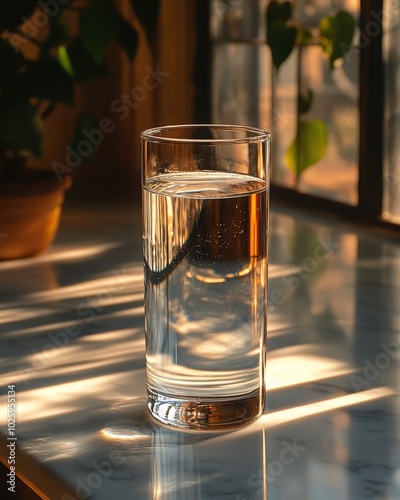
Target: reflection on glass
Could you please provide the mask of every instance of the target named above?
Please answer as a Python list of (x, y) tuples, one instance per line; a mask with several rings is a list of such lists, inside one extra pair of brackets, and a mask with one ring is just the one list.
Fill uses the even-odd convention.
[[(229, 433), (200, 434), (178, 432), (169, 430), (163, 427), (154, 427), (152, 431), (152, 438), (151, 449), (152, 455), (150, 477), (150, 493), (149, 498), (153, 500), (204, 500), (213, 498), (218, 499), (247, 500), (267, 500), (267, 443), (265, 430), (247, 427), (243, 433), (233, 434)], [(273, 472), (271, 476), (274, 481)]]
[(400, 223), (400, 198), (398, 194), (400, 186), (400, 78), (400, 10), (392, 8), (395, 4), (391, 2), (384, 2), (385, 8), (383, 42), (383, 50), (385, 65), (385, 119), (384, 142), (384, 198), (383, 217), (397, 223)]
[(154, 428), (152, 448), (154, 452), (152, 474), (152, 500), (201, 500), (201, 494), (200, 479), (198, 461), (195, 457), (192, 444), (190, 443), (191, 436), (187, 434), (175, 432), (171, 432), (162, 428)]

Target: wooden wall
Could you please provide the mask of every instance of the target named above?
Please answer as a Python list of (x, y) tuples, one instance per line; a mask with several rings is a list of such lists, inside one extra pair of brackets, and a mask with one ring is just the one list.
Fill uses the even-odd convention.
[[(47, 167), (56, 161), (66, 165), (67, 147), (70, 143), (73, 133), (75, 121), (80, 106), (84, 104), (98, 120), (106, 118), (111, 119), (113, 131), (104, 135), (96, 156), (87, 164), (81, 164), (74, 168), (74, 185), (73, 192), (75, 196), (94, 198), (137, 195), (140, 191), (140, 153), (139, 132), (146, 128), (162, 125), (193, 122), (195, 89), (193, 83), (196, 36), (196, 2), (184, 0), (162, 0), (153, 54), (149, 48), (145, 39), (144, 33), (140, 32), (140, 42), (137, 55), (133, 64), (118, 48), (113, 49), (109, 59), (112, 74), (111, 78), (85, 84), (77, 90), (77, 105), (73, 108), (61, 106), (46, 122), (46, 132), (45, 153), (39, 164)], [(133, 110), (122, 102), (123, 96), (133, 93), (136, 106)], [(128, 2), (121, 0), (126, 17), (132, 19), (132, 13)]]

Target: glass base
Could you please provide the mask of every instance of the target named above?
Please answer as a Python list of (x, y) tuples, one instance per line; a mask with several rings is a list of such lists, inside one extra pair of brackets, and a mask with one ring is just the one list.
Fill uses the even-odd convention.
[(263, 412), (265, 404), (265, 397), (261, 391), (257, 390), (245, 395), (226, 398), (212, 398), (200, 401), (199, 398), (182, 398), (178, 396), (173, 396), (156, 392), (148, 388), (148, 399), (147, 406), (151, 416), (159, 422), (167, 425), (189, 430), (221, 431), (246, 425), (258, 419)]

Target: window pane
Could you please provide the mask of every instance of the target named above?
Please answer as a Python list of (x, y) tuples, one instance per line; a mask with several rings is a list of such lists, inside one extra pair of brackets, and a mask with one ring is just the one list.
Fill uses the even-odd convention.
[[(273, 109), (265, 104), (266, 99), (262, 99), (260, 122), (267, 128), (272, 121), (273, 143), (273, 181), (284, 186), (296, 188), (303, 192), (320, 196), (351, 204), (357, 203), (359, 129), (358, 98), (358, 54), (355, 50), (340, 68), (330, 72), (327, 61), (322, 57), (320, 46), (309, 46), (301, 48), (301, 71), (298, 75), (299, 61), (299, 49), (295, 49), (292, 55), (284, 63), (275, 75), (272, 95)], [(318, 162), (305, 169), (296, 181), (296, 173), (290, 170), (285, 159), (285, 155), (296, 136), (298, 118), (303, 122), (316, 119), (324, 121), (328, 129), (328, 147), (325, 156)], [(300, 82), (301, 92), (305, 93), (309, 88), (313, 93), (313, 101), (309, 111), (298, 116), (297, 101), (298, 81)], [(272, 112), (272, 119), (267, 115)], [(266, 88), (262, 91), (267, 95)]]
[(352, 204), (357, 204), (358, 182), (358, 146), (359, 142), (358, 85), (358, 54), (355, 50), (346, 58), (344, 64), (340, 67), (330, 71), (328, 63), (322, 56), (320, 46), (309, 46), (302, 49), (300, 83), (304, 93), (309, 88), (314, 92), (314, 98), (310, 110), (305, 114), (301, 115), (301, 119), (306, 121), (314, 119), (322, 120), (328, 126), (328, 147), (325, 156), (317, 163), (309, 167), (301, 174), (298, 186), (301, 191)]
[(269, 84), (264, 87), (263, 82), (270, 75), (265, 70), (264, 65), (266, 46), (231, 42), (233, 43), (216, 43), (213, 48), (212, 85), (212, 122), (227, 123), (234, 123), (246, 125), (259, 126), (260, 104), (260, 88), (266, 87), (263, 97), (266, 103), (272, 101), (268, 92)]
[[(263, 127), (273, 131), (272, 179), (275, 183), (304, 192), (351, 204), (357, 204), (358, 184), (359, 113), (358, 108), (359, 79), (358, 74), (359, 59), (357, 50), (353, 50), (347, 57), (342, 67), (331, 72), (319, 46), (309, 46), (294, 50), (277, 72), (272, 67), (270, 50), (265, 41), (265, 10), (268, 2), (264, 0), (212, 0), (211, 27), (213, 43), (212, 116), (214, 122), (239, 123)], [(328, 148), (324, 157), (298, 175), (288, 167), (285, 155), (296, 136), (299, 121), (322, 120), (328, 129)], [(354, 15), (358, 16), (359, 0), (299, 0), (296, 4), (297, 18), (307, 25), (317, 27), (322, 15), (329, 15), (343, 7)], [(311, 88), (314, 96), (312, 105), (306, 113), (298, 114), (298, 89), (300, 84), (301, 93)]]
[(285, 153), (296, 135), (297, 115), (297, 48), (280, 68), (278, 72), (272, 69), (271, 51), (267, 48), (264, 69), (266, 74), (274, 74), (273, 92), (271, 92), (271, 79), (264, 82), (264, 87), (261, 88), (261, 112), (260, 121), (262, 126), (271, 130), (273, 134), (272, 161), (272, 180), (276, 183), (288, 187), (295, 187), (296, 175), (287, 168), (284, 159)]
[(385, 67), (385, 119), (384, 142), (384, 208), (383, 215), (385, 219), (400, 223), (400, 198), (399, 194), (400, 190), (400, 6), (399, 2), (395, 2), (388, 0), (385, 4), (383, 43), (383, 47)]
[[(213, 51), (212, 64), (212, 122), (229, 123), (236, 123), (245, 125), (260, 126), (260, 114), (266, 113), (260, 107), (271, 106), (271, 87), (269, 66), (265, 66), (269, 56), (265, 42), (265, 11), (267, 0), (211, 0), (210, 25)], [(270, 128), (268, 123), (265, 128)]]
[(359, 15), (359, 10), (360, 0), (296, 0), (295, 4), (296, 12), (296, 18), (302, 23), (316, 28), (322, 16), (331, 15), (341, 9), (343, 9), (350, 13), (356, 17)]
[[(285, 184), (290, 187), (295, 186), (300, 191), (351, 204), (358, 204), (358, 169), (359, 125), (358, 96), (359, 79), (358, 74), (359, 58), (356, 50), (352, 51), (346, 58), (342, 67), (329, 71), (328, 64), (321, 54), (321, 48), (317, 46), (302, 47), (298, 78), (301, 93), (305, 93), (309, 88), (314, 94), (312, 106), (308, 112), (299, 116), (300, 121), (322, 120), (328, 128), (328, 148), (324, 157), (317, 163), (304, 170), (296, 181), (296, 174), (280, 175), (279, 181), (285, 178)], [(296, 0), (295, 5), (295, 16), (304, 25), (317, 28), (322, 17), (333, 15), (340, 9), (344, 9), (358, 19), (360, 0)], [(283, 139), (289, 146), (296, 135), (296, 130), (287, 130), (291, 140), (284, 132)], [(285, 150), (279, 152), (281, 159), (277, 168), (283, 172), (282, 166)], [(278, 81), (278, 86), (282, 85), (283, 81)], [(279, 72), (287, 63), (286, 61)]]

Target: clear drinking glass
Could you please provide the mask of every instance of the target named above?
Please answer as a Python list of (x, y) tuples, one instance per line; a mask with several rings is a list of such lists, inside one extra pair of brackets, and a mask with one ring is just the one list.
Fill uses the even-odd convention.
[(269, 189), (270, 133), (256, 128), (233, 125), (179, 125), (156, 128), (142, 132), (143, 247), (145, 283), (145, 324), (148, 409), (154, 418), (166, 424), (188, 429), (220, 430), (249, 423), (261, 415), (265, 405), (265, 384), (264, 380), (267, 320), (267, 268)]

